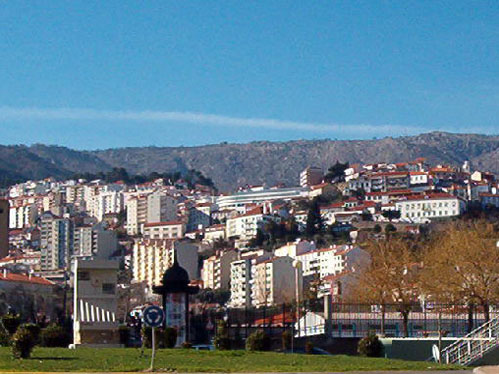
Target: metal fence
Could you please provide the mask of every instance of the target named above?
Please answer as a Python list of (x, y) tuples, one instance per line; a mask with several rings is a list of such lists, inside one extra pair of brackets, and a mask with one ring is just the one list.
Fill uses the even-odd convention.
[[(242, 342), (255, 330), (262, 329), (269, 335), (275, 338), (280, 337), (283, 331), (290, 331), (296, 339), (301, 337), (332, 338), (357, 338), (366, 336), (370, 331), (390, 337), (404, 337), (404, 320), (399, 305), (391, 304), (383, 306), (364, 304), (331, 303), (329, 310), (319, 303), (312, 305), (303, 305), (298, 308), (294, 305), (281, 305), (273, 307), (232, 309), (226, 308), (212, 309), (208, 308), (191, 314), (191, 337), (197, 342), (208, 342), (212, 340), (216, 333), (217, 324), (223, 321), (228, 330), (231, 337)], [(438, 336), (440, 330), (444, 336), (455, 337), (463, 336), (469, 331), (485, 322), (485, 315), (481, 307), (476, 306), (470, 311), (466, 305), (432, 304), (418, 304), (410, 305), (406, 323), (408, 337), (417, 337)], [(490, 319), (499, 315), (499, 310), (495, 307), (490, 307)]]
[[(460, 337), (465, 335), (474, 328), (485, 322), (485, 315), (482, 307), (475, 306), (470, 309), (467, 305), (451, 304), (418, 304), (408, 306), (409, 312), (407, 318), (407, 336), (412, 337), (438, 336), (440, 330), (444, 336)], [(383, 307), (379, 305), (353, 304), (332, 304), (331, 306), (331, 324), (330, 335), (335, 336), (364, 336), (370, 331), (390, 337), (400, 337), (404, 335), (404, 319), (398, 304), (388, 304)], [(499, 314), (497, 308), (491, 307), (490, 312), (490, 319)]]

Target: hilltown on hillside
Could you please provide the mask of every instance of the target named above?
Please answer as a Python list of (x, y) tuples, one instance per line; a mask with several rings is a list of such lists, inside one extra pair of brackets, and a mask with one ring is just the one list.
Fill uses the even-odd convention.
[[(130, 324), (145, 305), (161, 303), (154, 287), (161, 285), (166, 270), (178, 265), (185, 269), (191, 286), (201, 289), (193, 302), (198, 309), (226, 310), (269, 308), (292, 304), (301, 300), (322, 299), (338, 302), (352, 298), (353, 282), (374, 260), (363, 244), (392, 234), (421, 235), (432, 228), (471, 215), (485, 217), (496, 214), (499, 207), (499, 181), (488, 171), (476, 170), (467, 162), (459, 168), (442, 165), (428, 165), (423, 157), (409, 163), (352, 165), (337, 163), (327, 171), (311, 166), (302, 171), (297, 186), (234, 186), (234, 193), (219, 193), (210, 179), (195, 171), (186, 176), (179, 173), (136, 178), (119, 169), (94, 177), (57, 181), (51, 178), (14, 185), (7, 189), (0, 209), (0, 313), (19, 313), (24, 320), (50, 322), (73, 319), (75, 344), (87, 341), (99, 343), (90, 331), (91, 323)], [(312, 335), (324, 331), (324, 322), (306, 328), (309, 316), (297, 317), (303, 319), (299, 333)], [(315, 319), (324, 319), (324, 313), (310, 310)], [(180, 342), (192, 339), (184, 330)], [(207, 329), (213, 330), (213, 320), (208, 319)], [(288, 322), (285, 315), (281, 315), (281, 326)], [(293, 315), (292, 323), (300, 323)]]

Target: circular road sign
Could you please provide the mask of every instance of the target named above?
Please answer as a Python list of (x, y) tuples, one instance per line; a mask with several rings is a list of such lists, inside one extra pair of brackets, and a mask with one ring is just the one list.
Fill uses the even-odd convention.
[(165, 316), (165, 315), (163, 311), (160, 307), (156, 306), (149, 306), (143, 310), (143, 320), (146, 325), (150, 327), (160, 327), (163, 323)]

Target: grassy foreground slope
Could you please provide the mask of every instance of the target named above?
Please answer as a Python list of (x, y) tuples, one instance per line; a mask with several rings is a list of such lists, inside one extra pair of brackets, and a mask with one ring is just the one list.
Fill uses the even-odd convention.
[[(336, 356), (326, 356), (291, 354), (285, 354), (266, 352), (220, 351), (215, 352), (177, 349), (173, 350), (158, 350), (155, 368), (165, 370), (175, 370), (179, 372), (302, 372), (321, 372), (363, 370), (408, 370), (449, 369), (458, 367), (440, 366), (434, 363), (393, 360), (381, 358), (365, 358), (340, 355)], [(78, 371), (82, 372), (103, 371), (141, 371), (149, 367), (150, 350), (146, 350), (145, 355), (141, 357), (139, 349), (100, 349), (82, 348), (75, 350), (71, 350), (60, 348), (35, 348), (30, 359), (22, 360), (15, 360), (11, 358), (10, 348), (0, 348), (0, 372), (9, 371), (39, 372), (50, 371)]]

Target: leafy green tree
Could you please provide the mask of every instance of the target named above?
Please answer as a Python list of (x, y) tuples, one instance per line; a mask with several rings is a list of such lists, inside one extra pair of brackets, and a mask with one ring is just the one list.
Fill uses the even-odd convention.
[(328, 171), (324, 178), (325, 182), (337, 182), (344, 181), (345, 175), (344, 176), (344, 172), (349, 166), (349, 162), (343, 163), (338, 162), (340, 161), (336, 161), (336, 163), (328, 169)]
[(265, 332), (264, 330), (260, 329), (253, 333), (247, 338), (246, 343), (246, 350), (251, 351), (266, 351), (270, 350), (271, 343), (270, 338)]
[(214, 302), (220, 305), (220, 306), (224, 306), (229, 300), (231, 295), (230, 291), (218, 289), (214, 291), (214, 299), (213, 297)]
[(21, 320), (19, 315), (18, 314), (8, 313), (1, 318), (1, 322), (10, 335), (14, 334), (21, 323)]
[(217, 327), (216, 336), (214, 340), (214, 344), (217, 350), (230, 350), (231, 346), (231, 341), (229, 335), (229, 334), (225, 321), (221, 320), (219, 320), (217, 324)]
[(367, 357), (382, 357), (384, 352), (384, 347), (380, 340), (372, 331), (367, 336), (361, 339), (358, 344), (358, 351), (359, 355)]
[(389, 223), (385, 226), (385, 234), (388, 235), (389, 235), (397, 231), (396, 227), (393, 224)]
[(13, 357), (17, 359), (23, 358), (29, 358), (32, 350), (36, 344), (36, 339), (32, 330), (21, 325), (16, 332), (12, 337), (12, 353)]
[(308, 237), (313, 237), (314, 235), (322, 233), (323, 229), (323, 219), (320, 212), (320, 207), (318, 201), (314, 199), (308, 212), (307, 216), (305, 232)]
[(397, 210), (386, 210), (382, 212), (383, 217), (387, 218), (390, 222), (394, 219), (399, 219), (401, 216), (401, 212)]
[(258, 228), (256, 234), (256, 236), (249, 241), (249, 247), (252, 248), (261, 247), (264, 243), (266, 239), (266, 237), (262, 229)]

